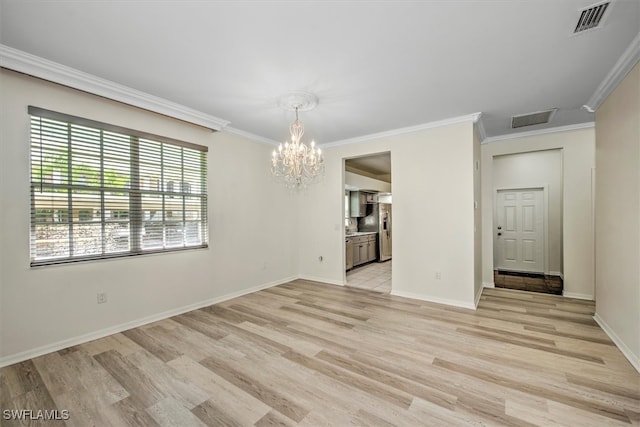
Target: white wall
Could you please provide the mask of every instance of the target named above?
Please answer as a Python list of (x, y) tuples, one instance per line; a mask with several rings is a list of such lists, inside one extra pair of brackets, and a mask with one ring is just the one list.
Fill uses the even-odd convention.
[[(297, 276), (297, 206), (295, 196), (270, 179), (269, 164), (271, 147), (223, 132), (216, 133), (172, 119), (6, 70), (0, 70), (0, 81), (2, 125), (0, 129), (0, 255), (0, 366), (60, 348), (183, 309), (230, 296)], [(29, 268), (29, 127), (28, 104), (208, 146), (209, 183), (209, 249), (37, 268)], [(99, 291), (108, 293), (108, 302), (98, 306), (95, 295)]]
[(568, 296), (589, 299), (594, 299), (594, 271), (593, 267), (594, 255), (591, 176), (595, 160), (595, 130), (591, 127), (587, 128), (496, 141), (483, 144), (481, 148), (482, 154), (482, 227), (483, 281), (485, 285), (493, 286), (493, 211), (495, 186), (493, 180), (493, 165), (495, 156), (545, 150), (562, 149), (563, 190), (563, 242), (564, 294)]
[(473, 165), (474, 219), (474, 303), (477, 307), (482, 291), (482, 211), (481, 188), (481, 150), (480, 139), (474, 125), (473, 140)]
[(636, 368), (640, 372), (640, 95), (640, 64), (636, 64), (634, 68), (596, 111), (596, 201), (595, 205), (596, 227), (596, 319)]
[[(393, 269), (392, 273), (393, 293), (469, 307), (473, 307), (474, 297), (473, 124), (470, 122), (436, 128), (359, 143), (325, 148), (326, 175), (321, 183), (308, 189), (299, 199), (300, 223), (300, 274), (305, 277), (337, 284), (344, 284), (344, 229), (343, 225), (344, 171), (344, 159), (384, 151), (391, 151), (393, 207)], [(441, 280), (435, 280), (435, 271), (441, 272)], [(324, 261), (318, 261), (322, 254)]]
[[(494, 189), (526, 188), (546, 186), (548, 192), (547, 196), (548, 204), (548, 220), (547, 225), (549, 238), (546, 243), (548, 248), (548, 264), (546, 272), (557, 275), (562, 273), (562, 164), (562, 150), (545, 150), (500, 156), (495, 156), (493, 160), (493, 181)], [(495, 228), (492, 234), (495, 238)], [(496, 252), (494, 246), (494, 258)]]
[(372, 178), (361, 175), (351, 172), (345, 171), (345, 184), (351, 187), (363, 190), (373, 190), (381, 192), (391, 192), (391, 183), (386, 182)]

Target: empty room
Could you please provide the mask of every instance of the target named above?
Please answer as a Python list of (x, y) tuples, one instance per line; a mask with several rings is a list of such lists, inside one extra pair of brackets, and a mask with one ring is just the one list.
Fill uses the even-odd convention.
[(458, 425), (571, 426), (640, 426), (640, 2), (636, 0), (414, 1), (0, 1), (0, 425), (87, 426), (445, 426)]

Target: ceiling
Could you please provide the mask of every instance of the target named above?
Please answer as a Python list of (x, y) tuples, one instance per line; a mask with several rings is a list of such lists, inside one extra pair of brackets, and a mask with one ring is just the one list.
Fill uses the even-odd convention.
[(552, 123), (518, 129), (522, 131), (594, 121), (593, 115), (582, 108), (640, 30), (640, 0), (613, 0), (600, 28), (572, 36), (580, 8), (592, 5), (596, 0), (352, 1), (97, 1), (62, 1), (0, 0), (0, 43), (231, 122), (230, 129), (276, 141), (285, 140), (294, 113), (278, 108), (278, 98), (291, 91), (308, 91), (320, 98), (318, 107), (299, 116), (308, 133), (318, 144), (335, 143), (358, 137), (482, 112), (482, 123), (488, 137), (515, 132), (509, 128), (511, 116), (557, 107)]
[(387, 182), (391, 183), (391, 156), (390, 152), (384, 152), (345, 160), (345, 170), (354, 173)]

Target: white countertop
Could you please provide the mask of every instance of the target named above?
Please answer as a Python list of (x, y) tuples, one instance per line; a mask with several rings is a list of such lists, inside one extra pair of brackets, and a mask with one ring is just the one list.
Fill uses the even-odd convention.
[(350, 233), (345, 236), (347, 238), (352, 237), (356, 237), (366, 235), (377, 234), (377, 232), (353, 232), (355, 233)]

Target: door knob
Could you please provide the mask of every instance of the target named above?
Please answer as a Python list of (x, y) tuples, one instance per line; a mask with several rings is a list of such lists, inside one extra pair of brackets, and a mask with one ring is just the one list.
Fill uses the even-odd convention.
[(500, 236), (503, 234), (500, 232), (498, 232), (497, 235)]
[(503, 228), (500, 226), (498, 226), (497, 229), (500, 230)]

